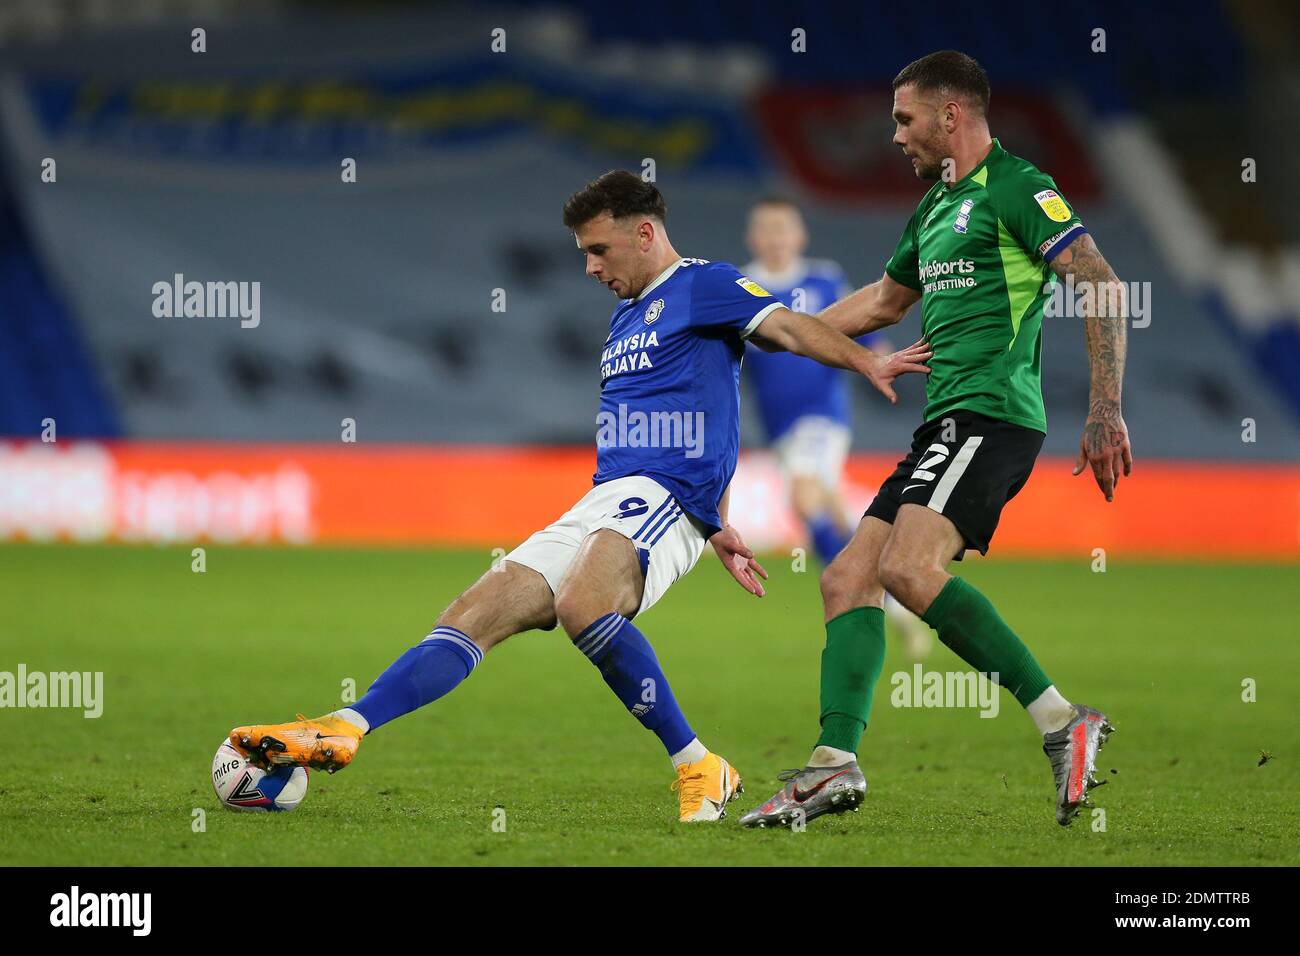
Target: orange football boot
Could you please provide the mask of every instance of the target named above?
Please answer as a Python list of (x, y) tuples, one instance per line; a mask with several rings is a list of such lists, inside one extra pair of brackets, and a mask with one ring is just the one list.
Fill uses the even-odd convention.
[(299, 713), (296, 721), (291, 723), (237, 727), (229, 733), (230, 744), (258, 765), (298, 765), (332, 773), (349, 765), (356, 753), (363, 735), (361, 728), (336, 716), (328, 715), (309, 720)]
[(684, 822), (715, 821), (726, 816), (726, 803), (735, 799), (743, 790), (740, 775), (726, 760), (710, 752), (702, 760), (677, 767), (677, 780), (673, 781), (671, 788), (679, 794), (679, 821)]

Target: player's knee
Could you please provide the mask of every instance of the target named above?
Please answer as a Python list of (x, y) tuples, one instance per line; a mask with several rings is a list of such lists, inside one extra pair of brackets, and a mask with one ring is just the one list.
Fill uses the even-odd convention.
[(476, 583), (457, 596), (437, 618), (434, 626), (450, 626), (466, 634), (485, 651), (515, 634), (536, 628), (549, 630), (556, 624), (550, 587), (539, 573), (508, 562), (486, 573)]
[(603, 610), (594, 608), (589, 600), (575, 589), (562, 587), (555, 597), (555, 613), (557, 621), (571, 639), (575, 639), (594, 621), (604, 613), (608, 613), (608, 608)]
[(507, 638), (509, 634), (501, 632), (500, 629), (484, 625), (480, 615), (476, 614), (475, 602), (468, 592), (463, 592), (436, 619), (433, 627), (451, 627), (467, 635), (485, 651)]
[(842, 598), (842, 593), (845, 587), (845, 582), (842, 574), (834, 561), (822, 570), (819, 580), (820, 589), (823, 603), (829, 608), (832, 603), (838, 603)]
[(825, 612), (828, 619), (857, 607), (880, 604), (883, 599), (883, 589), (876, 581), (846, 560), (835, 559), (823, 571), (820, 578), (821, 593)]
[(917, 578), (917, 569), (914, 563), (905, 556), (887, 549), (881, 559), (879, 575), (882, 587), (906, 605), (908, 597)]
[(472, 615), (474, 607), (472, 599), (467, 596), (469, 592), (461, 592), (436, 619), (435, 626), (451, 626), (463, 631), (468, 623), (468, 618)]

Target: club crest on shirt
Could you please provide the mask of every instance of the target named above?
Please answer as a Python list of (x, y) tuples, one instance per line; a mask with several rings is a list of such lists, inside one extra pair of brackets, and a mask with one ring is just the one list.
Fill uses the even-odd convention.
[(646, 325), (652, 324), (660, 315), (665, 305), (664, 300), (661, 298), (653, 301), (648, 305), (644, 315), (644, 321)]
[(1035, 200), (1050, 219), (1057, 222), (1066, 222), (1071, 215), (1069, 208), (1061, 197), (1053, 190), (1047, 189), (1034, 194)]
[(954, 231), (960, 234), (967, 233), (970, 215), (972, 209), (974, 204), (974, 200), (968, 199), (963, 201), (953, 226)]

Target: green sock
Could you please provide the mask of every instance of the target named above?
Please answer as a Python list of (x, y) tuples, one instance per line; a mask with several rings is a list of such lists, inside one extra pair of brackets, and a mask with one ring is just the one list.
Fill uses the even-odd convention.
[(998, 683), (1010, 690), (1022, 706), (1027, 706), (1052, 684), (1027, 647), (1006, 624), (986, 597), (974, 587), (960, 578), (952, 576), (921, 618), (937, 631), (941, 641), (979, 672), (998, 675)]
[(861, 607), (840, 614), (826, 624), (826, 646), (821, 656), (820, 716), (822, 731), (816, 744), (856, 753), (869, 717), (874, 690), (883, 666), (886, 647), (883, 609), (876, 607)]

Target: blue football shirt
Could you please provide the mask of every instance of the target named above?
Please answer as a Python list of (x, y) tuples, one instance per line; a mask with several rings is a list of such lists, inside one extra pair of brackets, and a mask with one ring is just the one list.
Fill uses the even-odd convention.
[[(842, 370), (821, 365), (811, 359), (786, 352), (768, 353), (755, 347), (748, 350), (746, 366), (749, 379), (754, 388), (761, 419), (769, 441), (776, 441), (802, 416), (822, 416), (848, 425), (850, 421), (848, 383)], [(815, 314), (853, 291), (840, 267), (829, 260), (801, 260), (791, 270), (781, 275), (770, 274), (755, 262), (746, 266), (746, 272), (789, 308), (808, 314)], [(857, 341), (868, 344), (873, 336), (865, 336)]]
[(614, 310), (600, 365), (601, 393), (597, 427), (597, 469), (592, 479), (595, 484), (638, 474), (654, 478), (674, 495), (683, 509), (714, 533), (721, 525), (717, 506), (735, 471), (739, 447), (739, 379), (745, 340), (781, 302), (730, 264), (683, 257), (667, 269), (636, 298), (621, 301)]

